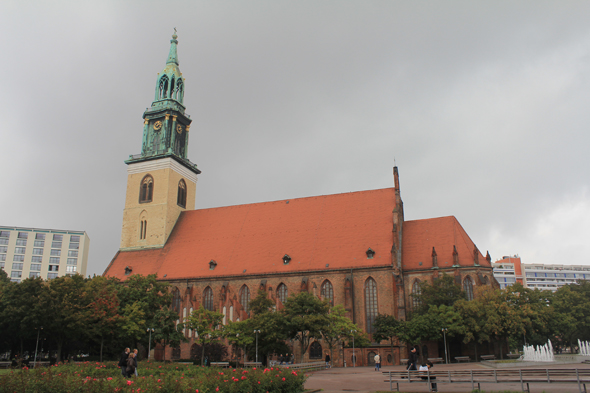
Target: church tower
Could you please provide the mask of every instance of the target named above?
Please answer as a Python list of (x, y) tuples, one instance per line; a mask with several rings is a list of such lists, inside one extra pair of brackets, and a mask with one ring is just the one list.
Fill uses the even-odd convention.
[(159, 248), (164, 246), (181, 212), (185, 210), (194, 210), (197, 175), (201, 173), (197, 166), (187, 159), (187, 155), (190, 125), (192, 121), (185, 112), (184, 99), (184, 79), (180, 71), (177, 53), (177, 35), (173, 34), (169, 54), (164, 70), (157, 77), (154, 100), (151, 106), (143, 114), (144, 124), (141, 154), (131, 156), (125, 162), (128, 166), (128, 178), (120, 250), (127, 250), (153, 248)]

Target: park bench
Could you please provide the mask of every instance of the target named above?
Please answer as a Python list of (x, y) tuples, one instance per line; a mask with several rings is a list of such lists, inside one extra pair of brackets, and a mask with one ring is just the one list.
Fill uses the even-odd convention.
[(443, 362), (443, 358), (439, 358), (441, 357), (437, 358), (428, 358), (429, 361), (433, 363), (441, 363)]
[(489, 360), (494, 360), (496, 359), (495, 355), (481, 355), (480, 358), (482, 360), (488, 361)]
[(287, 368), (295, 370), (299, 370), (308, 371), (324, 369), (326, 368), (326, 364), (323, 360), (318, 362), (313, 362), (289, 364), (281, 365), (277, 365), (278, 367)]
[(245, 362), (244, 361), (243, 366), (247, 368), (256, 367), (262, 367), (262, 362)]
[(468, 356), (458, 356), (454, 357), (457, 362), (461, 362), (463, 361), (470, 362), (470, 357)]
[(209, 364), (213, 367), (216, 367), (229, 368), (229, 362), (212, 362)]
[(394, 382), (399, 393), (399, 383), (427, 383), (430, 391), (431, 383), (444, 384), (462, 383), (471, 384), (471, 390), (481, 390), (481, 384), (486, 383), (520, 383), (522, 391), (530, 393), (530, 384), (534, 383), (563, 384), (577, 384), (580, 393), (587, 392), (586, 388), (586, 384), (590, 384), (590, 369), (520, 369), (518, 370), (458, 370), (436, 371), (430, 370), (426, 372), (414, 371), (387, 371), (382, 373), (386, 378), (384, 382), (389, 382), (391, 391), (393, 391)]
[(12, 363), (11, 361), (1, 361), (0, 364), (0, 368), (10, 368)]

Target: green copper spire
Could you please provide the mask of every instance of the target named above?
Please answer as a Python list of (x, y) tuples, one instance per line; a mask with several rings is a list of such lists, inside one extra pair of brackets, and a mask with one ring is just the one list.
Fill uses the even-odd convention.
[(177, 44), (178, 44), (176, 32), (176, 28), (174, 28), (175, 33), (172, 36), (171, 45), (167, 62), (167, 64), (176, 64), (178, 67), (179, 63), (177, 53)]

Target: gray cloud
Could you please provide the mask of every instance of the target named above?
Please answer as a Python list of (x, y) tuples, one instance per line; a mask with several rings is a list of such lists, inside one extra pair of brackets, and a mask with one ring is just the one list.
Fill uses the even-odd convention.
[(173, 1), (29, 2), (5, 1), (0, 6), (0, 22), (3, 86), (0, 105), (4, 128), (0, 133), (2, 225), (26, 226), (86, 230), (91, 238), (90, 273), (101, 273), (118, 248), (126, 183), (126, 167), (123, 160), (141, 150), (142, 114), (153, 98), (156, 74), (164, 67), (173, 26), (178, 28), (180, 67), (186, 79), (185, 103), (192, 120), (189, 156), (203, 171), (197, 186), (197, 208), (202, 208), (386, 187), (393, 185), (391, 167), (398, 162), (407, 220), (455, 214), (481, 250), (489, 249), (493, 258), (520, 252), (524, 262), (587, 263), (590, 207), (588, 159), (589, 92), (590, 4), (586, 2), (461, 2), (307, 1), (195, 2)]

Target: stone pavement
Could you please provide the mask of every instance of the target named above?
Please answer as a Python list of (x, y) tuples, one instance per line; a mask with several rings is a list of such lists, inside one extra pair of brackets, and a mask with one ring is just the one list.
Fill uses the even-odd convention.
[[(375, 371), (373, 367), (359, 367), (337, 368), (307, 373), (309, 377), (305, 384), (305, 389), (319, 390), (323, 393), (347, 392), (370, 393), (381, 391), (389, 391), (389, 383), (385, 382), (385, 377), (379, 372)], [(556, 392), (563, 393), (579, 393), (577, 384), (543, 384), (530, 384), (531, 393)], [(492, 369), (479, 363), (455, 363), (451, 364), (435, 364), (435, 370), (463, 370)], [(532, 367), (522, 367), (522, 369), (544, 369), (548, 368), (553, 369), (563, 368), (570, 369), (590, 369), (590, 364), (577, 363), (573, 364), (555, 364), (540, 363)], [(482, 384), (481, 389), (486, 392), (495, 392), (508, 391), (521, 392), (520, 383), (510, 384), (495, 384)], [(472, 392), (471, 384), (438, 384), (438, 392)], [(400, 384), (400, 392), (428, 392), (428, 384), (418, 383), (416, 384)], [(381, 371), (405, 371), (405, 366), (384, 366)]]

